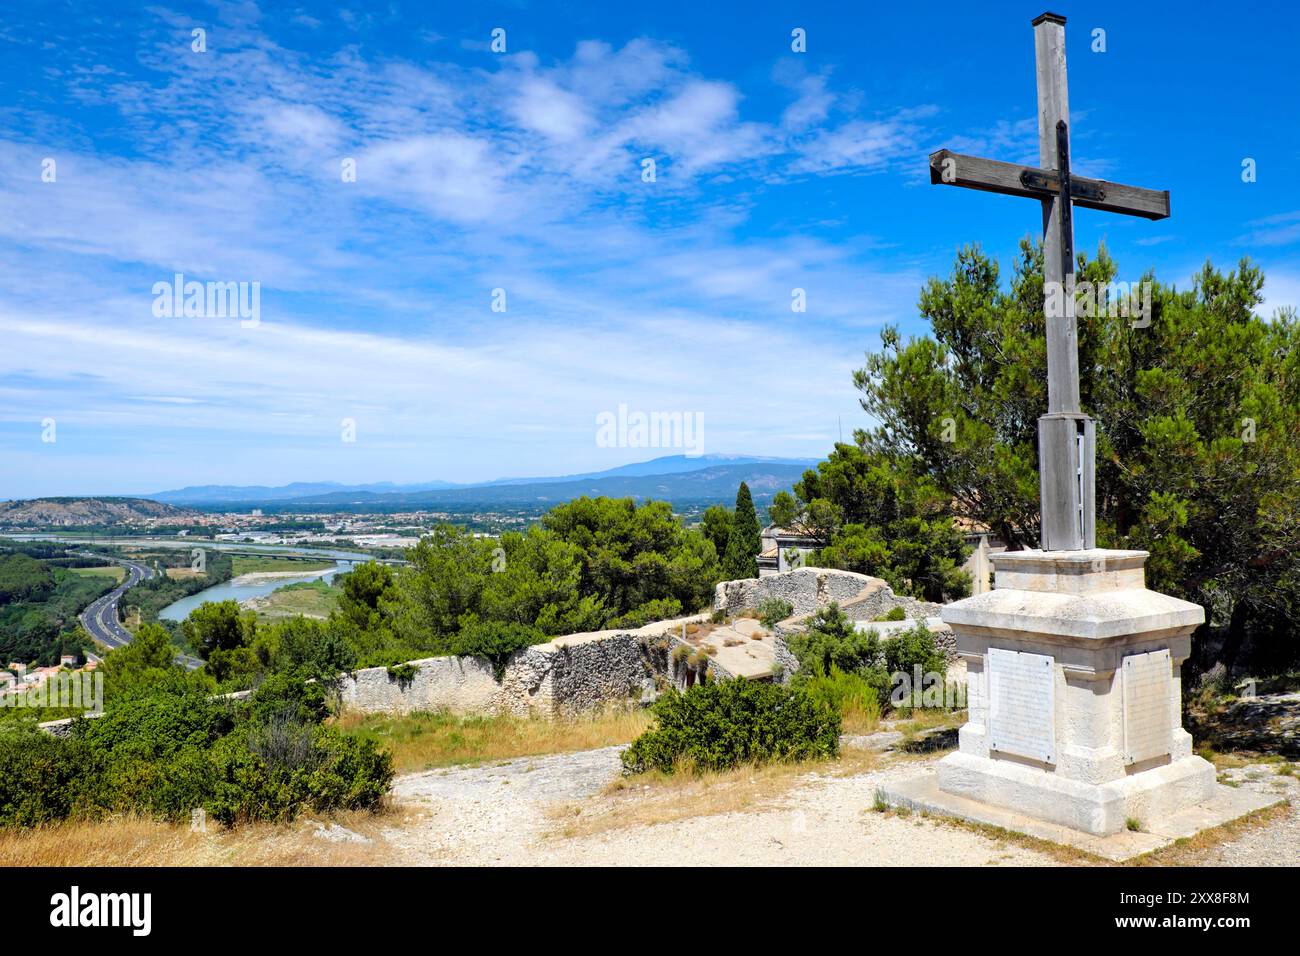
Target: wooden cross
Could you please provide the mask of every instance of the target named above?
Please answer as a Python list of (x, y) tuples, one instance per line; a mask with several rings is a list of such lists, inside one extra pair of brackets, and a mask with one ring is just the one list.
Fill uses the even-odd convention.
[(1027, 167), (940, 150), (929, 157), (931, 182), (1039, 200), (1042, 204), (1045, 300), (1047, 308), (1048, 413), (1038, 419), (1042, 525), (1041, 546), (1044, 551), (1092, 549), (1095, 545), (1095, 430), (1093, 421), (1080, 410), (1072, 210), (1073, 205), (1156, 220), (1169, 217), (1169, 191), (1157, 191), (1071, 175), (1069, 147), (1069, 116), (1065, 56), (1065, 17), (1045, 12), (1034, 19), (1040, 167)]

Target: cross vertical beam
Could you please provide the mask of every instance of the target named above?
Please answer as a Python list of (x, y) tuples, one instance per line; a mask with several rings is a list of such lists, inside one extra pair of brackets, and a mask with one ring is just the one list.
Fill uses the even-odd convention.
[[(1048, 403), (1048, 413), (1080, 412), (1077, 338), (1075, 328), (1073, 239), (1069, 197), (1058, 193), (1042, 198), (1044, 270), (1044, 290), (1062, 290), (1064, 294), (1047, 297)], [(1061, 170), (1058, 124), (1065, 123), (1068, 137), (1069, 113), (1065, 53), (1065, 18), (1045, 12), (1034, 20), (1040, 165), (1046, 169)], [(1052, 308), (1058, 303), (1064, 308)]]
[(1081, 410), (1079, 354), (1074, 297), (1075, 281), (1072, 217), (1073, 205), (1156, 220), (1170, 216), (1169, 193), (1073, 175), (1070, 164), (1069, 113), (1065, 58), (1065, 17), (1046, 12), (1033, 20), (1041, 169), (938, 150), (929, 156), (931, 182), (1032, 199), (1042, 203), (1044, 286), (1049, 410), (1038, 420), (1041, 505), (1040, 547), (1045, 551), (1075, 551), (1095, 548), (1095, 425)]
[(1069, 143), (1069, 111), (1065, 51), (1065, 17), (1045, 12), (1034, 20), (1040, 166), (1057, 171), (1058, 190), (1042, 197), (1044, 278), (1048, 380), (1048, 413), (1039, 419), (1041, 546), (1044, 551), (1089, 549), (1095, 546), (1095, 426), (1081, 411), (1077, 331), (1074, 297), (1075, 281)]

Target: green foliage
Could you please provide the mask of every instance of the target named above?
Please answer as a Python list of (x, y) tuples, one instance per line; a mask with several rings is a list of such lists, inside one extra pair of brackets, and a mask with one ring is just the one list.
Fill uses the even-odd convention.
[(837, 444), (829, 457), (795, 483), (793, 496), (786, 495), (773, 504), (773, 514), (828, 543), (811, 557), (814, 564), (854, 571), (886, 579), (897, 592), (939, 602), (967, 596), (970, 590), (970, 576), (961, 568), (968, 552), (952, 519), (949, 496), (901, 457), (866, 452), (853, 445)]
[(789, 640), (789, 649), (799, 662), (801, 671), (816, 675), (828, 675), (833, 667), (848, 672), (871, 667), (881, 662), (880, 642), (874, 631), (858, 631), (851, 620), (846, 617), (836, 601), (818, 610), (809, 620), (806, 630)]
[(600, 626), (634, 612), (653, 601), (675, 599), (683, 609), (694, 610), (708, 603), (720, 574), (718, 555), (709, 540), (697, 529), (685, 529), (668, 502), (650, 501), (638, 507), (633, 499), (581, 498), (556, 506), (542, 518), (544, 527), (578, 550), (582, 568), (579, 593), (589, 601), (598, 602), (604, 611)]
[(311, 673), (305, 669), (294, 671), (281, 671), (267, 675), (260, 683), (251, 697), (250, 716), (255, 723), (265, 724), (274, 719), (289, 720), (304, 724), (322, 723), (329, 714), (327, 699), (327, 684), (309, 678)]
[(327, 622), (301, 617), (289, 618), (256, 628), (253, 649), (262, 667), (275, 671), (292, 671), (301, 669), (310, 676), (322, 680), (329, 680), (356, 667), (357, 652), (348, 639), (351, 621), (345, 613)]
[(885, 613), (879, 616), (874, 620), (884, 622), (889, 622), (906, 620), (906, 613), (901, 606), (895, 606)]
[(800, 672), (790, 685), (803, 691), (822, 704), (836, 708), (840, 712), (845, 723), (862, 727), (871, 727), (879, 717), (890, 693), (891, 685), (888, 672), (881, 667), (870, 667), (846, 672), (833, 664), (828, 672), (818, 675)]
[(761, 601), (757, 609), (759, 618), (766, 627), (771, 628), (781, 621), (791, 616), (794, 610), (793, 603), (777, 597), (770, 597)]
[(680, 600), (670, 597), (647, 601), (636, 609), (607, 623), (607, 628), (637, 628), (653, 622), (670, 619), (681, 615), (683, 610)]
[(66, 557), (66, 546), (47, 543), (4, 541), (0, 546), (4, 551), (0, 552), (0, 659), (48, 666), (56, 664), (62, 654), (82, 655), (94, 645), (80, 627), (77, 618), (80, 611), (114, 586), (110, 578), (81, 576), (67, 570), (73, 560), (83, 564), (87, 559)]
[(376, 562), (366, 562), (355, 567), (352, 571), (340, 576), (337, 582), (342, 591), (339, 601), (339, 613), (356, 628), (364, 630), (376, 630), (387, 626), (385, 607), (393, 597), (395, 585), (392, 567)]
[(757, 577), (757, 557), (761, 549), (761, 532), (749, 487), (742, 481), (737, 492), (736, 504), (722, 568), (724, 579), (731, 580)]
[(483, 657), (492, 663), (495, 679), (499, 682), (503, 679), (506, 665), (512, 654), (526, 647), (545, 642), (548, 637), (537, 629), (524, 624), (495, 621), (475, 622), (463, 630), (452, 644), (452, 652), (460, 655)]
[(69, 818), (96, 818), (112, 813), (139, 812), (183, 822), (199, 807), (226, 825), (248, 820), (290, 820), (304, 807), (320, 812), (377, 807), (393, 779), (392, 760), (371, 742), (348, 738), (325, 726), (324, 687), (290, 675), (274, 675), (264, 682), (248, 703), (239, 704), (188, 691), (158, 690), (119, 697), (100, 719), (77, 721), (71, 739), (15, 730), (0, 733), (0, 826), (28, 826)]
[(915, 666), (920, 666), (922, 675), (934, 673), (946, 674), (947, 662), (943, 653), (937, 650), (933, 634), (924, 623), (918, 623), (915, 627), (892, 637), (883, 643), (886, 670), (890, 674), (904, 673), (912, 676)]
[(238, 602), (231, 599), (219, 602), (205, 602), (191, 612), (183, 624), (183, 631), (190, 643), (206, 660), (214, 650), (229, 651), (252, 643), (256, 630), (256, 620), (254, 615), (241, 612)]
[[(1101, 309), (1080, 312), (1080, 388), (1083, 408), (1097, 421), (1097, 522), (1099, 547), (1148, 549), (1147, 586), (1201, 603), (1219, 640), (1197, 643), (1224, 648), (1219, 656), (1230, 668), (1239, 649), (1250, 642), (1258, 659), (1280, 669), (1300, 657), (1292, 623), (1300, 612), (1300, 324), (1289, 308), (1266, 320), (1253, 314), (1262, 301), (1263, 274), (1246, 259), (1226, 275), (1207, 263), (1185, 291), (1151, 281), (1150, 325)], [(854, 375), (864, 408), (880, 425), (854, 436), (865, 453), (901, 463), (940, 489), (958, 516), (989, 526), (1012, 547), (1036, 546), (1039, 538), (1036, 420), (1046, 407), (1045, 328), (1041, 248), (1025, 242), (1006, 290), (1000, 283), (998, 266), (975, 247), (963, 248), (948, 279), (931, 279), (921, 294), (920, 311), (931, 323), (933, 335), (904, 342), (894, 327), (882, 333), (882, 348)], [(1104, 288), (1119, 272), (1103, 245), (1092, 260), (1081, 254), (1078, 280)]]
[(624, 767), (629, 774), (654, 770), (669, 774), (685, 766), (697, 771), (728, 769), (743, 764), (836, 757), (841, 726), (839, 710), (831, 703), (777, 684), (740, 679), (698, 684), (683, 692), (669, 691), (652, 706), (658, 724), (638, 737), (621, 756)]
[(37, 599), (46, 595), (54, 586), (54, 576), (45, 564), (25, 554), (13, 553), (0, 556), (0, 605)]
[(162, 687), (180, 692), (188, 687), (197, 690), (212, 690), (212, 685), (208, 675), (202, 672), (189, 672), (175, 664), (175, 648), (167, 631), (156, 624), (144, 624), (139, 629), (131, 642), (106, 654), (101, 669), (104, 675), (106, 699), (157, 691)]
[(715, 552), (719, 557), (725, 556), (733, 521), (732, 511), (723, 505), (713, 505), (706, 509), (702, 516), (700, 528), (701, 532), (708, 541), (713, 544)]
[(400, 686), (405, 687), (411, 684), (418, 670), (415, 664), (410, 662), (401, 662), (388, 665), (385, 670), (390, 679), (396, 681)]

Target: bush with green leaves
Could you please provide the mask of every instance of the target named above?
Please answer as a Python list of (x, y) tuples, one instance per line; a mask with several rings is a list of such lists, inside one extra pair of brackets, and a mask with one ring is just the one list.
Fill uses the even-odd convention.
[(801, 665), (791, 684), (834, 696), (843, 694), (848, 677), (833, 678), (835, 671), (859, 677), (864, 685), (875, 689), (880, 711), (889, 706), (894, 675), (902, 673), (913, 679), (917, 665), (923, 675), (934, 673), (945, 674), (947, 667), (946, 657), (936, 646), (933, 634), (923, 622), (882, 642), (874, 630), (859, 631), (833, 602), (811, 618), (808, 629), (790, 640), (789, 649)]
[(807, 693), (815, 699), (838, 709), (849, 728), (869, 729), (879, 717), (889, 697), (891, 689), (890, 674), (881, 666), (865, 668), (854, 671), (844, 671), (833, 664), (828, 673), (819, 675), (803, 672), (796, 673), (791, 686)]
[(841, 722), (839, 710), (829, 701), (774, 683), (740, 679), (704, 682), (681, 692), (674, 690), (660, 697), (651, 708), (658, 724), (641, 735), (621, 755), (626, 773), (653, 771), (669, 773), (686, 768), (696, 771), (723, 770), (744, 764), (828, 758), (837, 756)]
[(505, 669), (511, 655), (524, 648), (547, 641), (548, 637), (536, 628), (525, 624), (496, 621), (477, 621), (458, 633), (451, 646), (452, 652), (459, 655), (481, 657), (485, 658), (492, 664), (494, 675), (498, 683), (503, 681)]
[(85, 747), (78, 742), (58, 739), (30, 727), (15, 725), (0, 728), (0, 825), (28, 827), (51, 823), (71, 815), (79, 802), (79, 785), (86, 766)]
[(856, 629), (854, 622), (846, 617), (835, 601), (815, 613), (809, 620), (806, 630), (789, 641), (789, 649), (798, 661), (801, 669), (816, 675), (828, 674), (833, 666), (847, 672), (871, 667), (880, 663), (882, 657), (879, 639), (874, 631), (863, 632)]
[(885, 665), (890, 674), (905, 673), (911, 676), (918, 665), (923, 675), (932, 673), (945, 674), (947, 669), (946, 656), (936, 648), (934, 635), (924, 623), (918, 623), (915, 627), (896, 635), (884, 643)]
[(773, 596), (765, 599), (758, 604), (757, 612), (760, 620), (767, 627), (771, 628), (781, 621), (791, 616), (795, 610), (792, 602)]
[(304, 810), (375, 809), (393, 781), (392, 758), (370, 741), (352, 739), (323, 724), (325, 687), (288, 673), (269, 676), (248, 701), (220, 700), (170, 682), (151, 694), (136, 688), (119, 696), (99, 719), (76, 721), (69, 739), (17, 728), (0, 732), (0, 826), (28, 826), (70, 818), (94, 818), (113, 813), (143, 813), (174, 821), (187, 820), (196, 808), (226, 824), (257, 820), (288, 820)]

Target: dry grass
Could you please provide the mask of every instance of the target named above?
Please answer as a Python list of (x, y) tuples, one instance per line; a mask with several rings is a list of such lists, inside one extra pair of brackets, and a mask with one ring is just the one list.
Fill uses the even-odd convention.
[(555, 827), (554, 836), (572, 838), (771, 806), (814, 774), (822, 776), (848, 776), (868, 772), (878, 766), (879, 754), (856, 750), (844, 751), (838, 760), (767, 764), (760, 766), (746, 766), (727, 771), (692, 772), (688, 767), (672, 774), (653, 772), (614, 780), (597, 799), (555, 805), (546, 812)]
[[(292, 824), (254, 824), (227, 830), (210, 822), (206, 833), (194, 831), (187, 825), (170, 824), (142, 817), (126, 816), (93, 822), (65, 822), (28, 830), (0, 830), (0, 867), (184, 866), (323, 866), (382, 865), (391, 862), (392, 853), (381, 836), (384, 828), (404, 823), (405, 812), (391, 809), (380, 814), (347, 813), (320, 820), (304, 818)], [(333, 823), (367, 838), (372, 842), (335, 842), (312, 835), (320, 828)]]
[(400, 774), (445, 766), (466, 765), (521, 757), (573, 752), (629, 743), (650, 725), (652, 718), (646, 710), (622, 706), (587, 716), (553, 720), (505, 716), (491, 717), (460, 717), (443, 712), (402, 715), (367, 715), (354, 712), (345, 713), (335, 721), (341, 730), (376, 742), (393, 755), (395, 768)]
[[(1009, 844), (1046, 855), (1061, 865), (1088, 866), (1107, 865), (1108, 861), (1078, 849), (990, 825), (922, 812), (916, 816), (934, 823), (979, 834), (995, 842), (994, 849), (1004, 849)], [(893, 808), (882, 812), (896, 815), (906, 815)]]
[(1132, 866), (1192, 866), (1202, 862), (1201, 858), (1207, 851), (1250, 830), (1281, 820), (1290, 812), (1290, 804), (1285, 803), (1262, 809), (1222, 825), (1202, 831), (1189, 838), (1179, 839), (1172, 845), (1142, 856), (1125, 864)]
[(119, 583), (124, 579), (127, 570), (119, 565), (78, 568), (71, 568), (67, 570), (80, 577), (105, 577), (110, 578)]
[(187, 567), (182, 568), (167, 568), (165, 573), (168, 578), (176, 580), (193, 578), (202, 576), (207, 572), (197, 571)]

